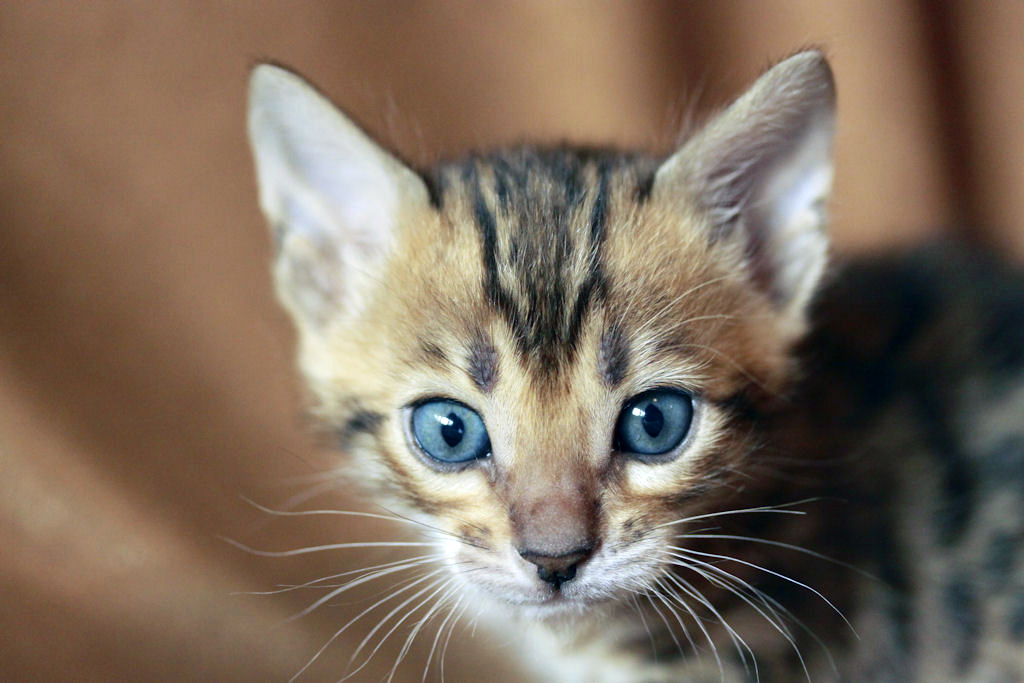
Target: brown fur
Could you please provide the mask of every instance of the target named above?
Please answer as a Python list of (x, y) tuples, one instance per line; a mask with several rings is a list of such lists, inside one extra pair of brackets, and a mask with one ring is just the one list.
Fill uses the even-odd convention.
[[(448, 534), (439, 544), (457, 587), (487, 604), (541, 620), (563, 646), (558, 678), (625, 680), (852, 678), (909, 676), (918, 658), (916, 623), (900, 606), (911, 586), (892, 526), (914, 517), (890, 488), (920, 480), (865, 450), (893, 448), (921, 467), (942, 444), (928, 443), (928, 427), (908, 426), (899, 411), (916, 396), (887, 365), (871, 385), (868, 369), (892, 344), (847, 359), (847, 340), (887, 336), (873, 307), (853, 330), (835, 302), (851, 305), (843, 280), (826, 291), (813, 337), (796, 350), (806, 327), (805, 308), (824, 263), (823, 220), (818, 172), (831, 134), (831, 74), (820, 55), (805, 52), (778, 66), (668, 161), (598, 150), (519, 148), (441, 165), (421, 180), (363, 138), (352, 125), (299, 96), (366, 171), (368, 179), (346, 202), (355, 203), (379, 192), (390, 228), (360, 224), (362, 214), (326, 199), (297, 214), (264, 182), (263, 204), (272, 222), (287, 224), (278, 259), (280, 293), (300, 329), (300, 364), (313, 394), (315, 414), (339, 434), (348, 459), (345, 470), (376, 497)], [(696, 408), (690, 432), (678, 449), (656, 463), (616, 451), (612, 438), (623, 404), (640, 393), (665, 386), (692, 394)], [(481, 415), (491, 440), (488, 457), (455, 466), (438, 463), (420, 449), (410, 430), (410, 413), (422, 400), (454, 399)], [(539, 579), (533, 558), (580, 554), (577, 573), (555, 588)], [(337, 217), (349, 243), (336, 248), (320, 216)], [(884, 387), (894, 411), (873, 412), (870, 391)], [(263, 145), (259, 99), (251, 128), (259, 159)], [(792, 188), (803, 212), (788, 215), (792, 202), (770, 203)], [(1007, 655), (998, 671), (1022, 672), (1021, 658)], [(294, 77), (274, 73), (266, 79), (287, 92)], [(946, 593), (972, 595), (970, 584), (956, 584)], [(260, 165), (273, 181), (273, 157)]]

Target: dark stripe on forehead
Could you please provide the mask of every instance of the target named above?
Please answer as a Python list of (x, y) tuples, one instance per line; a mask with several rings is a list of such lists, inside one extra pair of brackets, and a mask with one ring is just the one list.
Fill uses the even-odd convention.
[(597, 193), (594, 199), (591, 214), (590, 226), (591, 230), (591, 242), (594, 248), (600, 251), (605, 236), (607, 220), (607, 212), (609, 185), (609, 168), (607, 163), (602, 161), (597, 164), (598, 182)]
[(476, 386), (483, 392), (488, 393), (492, 390), (498, 378), (498, 354), (489, 336), (484, 331), (477, 331), (470, 344), (467, 356), (467, 373)]
[(654, 168), (642, 169), (638, 174), (635, 195), (637, 203), (644, 203), (648, 201), (651, 195), (656, 174)]
[(477, 229), (480, 235), (482, 246), (482, 255), (484, 263), (484, 287), (488, 302), (493, 305), (497, 303), (501, 295), (501, 291), (497, 267), (497, 227), (495, 217), (487, 203), (479, 183), (479, 177), (475, 160), (468, 160), (464, 166), (462, 174), (463, 180), (471, 194), (473, 215)]
[(440, 345), (433, 341), (421, 338), (419, 341), (419, 360), (434, 368), (442, 368), (448, 365), (450, 362), (447, 355)]
[(580, 287), (571, 315), (568, 337), (574, 347), (578, 339), (584, 320), (594, 298), (602, 299), (606, 294), (607, 285), (603, 268), (603, 246), (606, 233), (609, 171), (606, 163), (598, 163), (598, 177), (597, 188), (591, 211), (590, 222), (590, 249), (589, 272), (586, 279)]
[(602, 335), (599, 351), (599, 373), (603, 382), (610, 388), (616, 388), (625, 377), (629, 366), (629, 352), (625, 337), (619, 324), (613, 324)]
[(472, 200), (473, 215), (481, 241), (482, 257), (484, 264), (484, 276), (483, 287), (487, 304), (499, 310), (507, 322), (521, 348), (525, 343), (522, 337), (522, 326), (519, 322), (519, 316), (510, 296), (502, 287), (498, 270), (498, 245), (497, 224), (495, 216), (488, 204), (481, 186), (476, 161), (471, 159), (464, 164), (462, 176)]
[(606, 233), (612, 170), (616, 167), (614, 161), (599, 154), (561, 149), (551, 150), (522, 149), (489, 158), (472, 159), (462, 165), (462, 176), (480, 238), (486, 300), (504, 318), (511, 331), (520, 355), (544, 375), (555, 374), (574, 358), (583, 325), (595, 299), (603, 298), (607, 287), (602, 264), (602, 248)]
[(442, 209), (444, 197), (446, 187), (444, 175), (439, 172), (441, 170), (436, 168), (430, 171), (420, 172), (418, 174), (427, 189), (429, 204), (435, 209)]

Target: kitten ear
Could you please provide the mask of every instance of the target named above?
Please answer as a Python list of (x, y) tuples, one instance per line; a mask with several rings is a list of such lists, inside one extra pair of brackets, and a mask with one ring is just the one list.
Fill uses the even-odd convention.
[(279, 295), (301, 327), (311, 324), (315, 330), (344, 314), (356, 313), (365, 302), (365, 288), (391, 249), (400, 216), (409, 209), (428, 208), (428, 192), (423, 180), (376, 144), (315, 89), (296, 75), (274, 65), (256, 66), (250, 79), (248, 129), (255, 161), (261, 207), (273, 230), (277, 249), (274, 272)]
[(739, 239), (753, 280), (770, 295), (780, 313), (802, 320), (804, 309), (825, 267), (827, 246), (825, 204), (831, 187), (835, 104), (835, 92), (831, 69), (821, 52), (807, 51), (786, 59), (762, 75), (749, 90), (713, 120), (658, 169), (651, 194), (667, 199), (685, 192), (710, 217), (713, 241)]

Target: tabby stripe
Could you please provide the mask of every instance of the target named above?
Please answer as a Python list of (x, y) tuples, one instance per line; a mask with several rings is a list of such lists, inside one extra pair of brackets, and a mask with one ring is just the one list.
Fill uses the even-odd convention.
[[(540, 374), (552, 378), (575, 356), (586, 317), (596, 299), (605, 297), (608, 286), (601, 257), (607, 230), (611, 162), (601, 158), (582, 161), (557, 152), (543, 158), (493, 159), (486, 168), (474, 159), (461, 165), (462, 179), (469, 195), (472, 216), (480, 236), (485, 300), (507, 321), (519, 356), (529, 359)], [(546, 167), (557, 193), (536, 206), (530, 203), (531, 166)], [(511, 220), (527, 221), (513, 230), (506, 255), (500, 248), (498, 209)], [(571, 221), (584, 209), (589, 198), (589, 223), (582, 239), (573, 237)], [(525, 301), (502, 286), (501, 274), (509, 272), (523, 283)], [(580, 260), (585, 270), (574, 273), (571, 265), (576, 262), (571, 250), (584, 250), (588, 258)], [(491, 187), (485, 187), (482, 174), (490, 172)], [(571, 289), (577, 290), (569, 301)]]
[(483, 330), (478, 330), (474, 335), (467, 356), (467, 373), (476, 386), (483, 392), (488, 393), (493, 389), (498, 377), (498, 354), (489, 336)]
[(623, 380), (629, 367), (629, 350), (620, 325), (616, 323), (607, 328), (602, 336), (599, 349), (600, 367), (600, 375), (605, 384), (610, 388), (616, 388)]
[(424, 339), (420, 339), (419, 346), (419, 352), (420, 360), (433, 367), (438, 368), (445, 368), (450, 362), (448, 356), (438, 343)]
[(382, 458), (389, 467), (391, 476), (395, 479), (397, 485), (391, 492), (400, 496), (413, 505), (418, 507), (428, 514), (439, 514), (443, 510), (430, 493), (420, 491), (420, 481), (413, 476), (405, 466), (400, 458), (382, 444), (379, 445), (379, 452)]
[(358, 407), (352, 411), (344, 424), (338, 431), (338, 442), (342, 450), (347, 450), (351, 443), (353, 438), (360, 434), (367, 434), (373, 437), (378, 435), (379, 429), (384, 420), (384, 414)]
[(512, 299), (501, 287), (497, 262), (497, 227), (495, 217), (484, 196), (475, 162), (471, 160), (463, 167), (463, 178), (467, 186), (472, 187), (473, 197), (473, 212), (476, 225), (481, 238), (484, 267), (484, 288), (486, 299), (490, 305), (502, 313), (509, 325), (521, 349), (525, 354), (525, 335)]
[(566, 341), (570, 354), (574, 354), (584, 319), (594, 298), (604, 298), (607, 288), (602, 260), (604, 240), (606, 233), (607, 200), (609, 175), (607, 163), (599, 162), (597, 170), (599, 177), (597, 191), (591, 211), (590, 230), (590, 247), (592, 255), (589, 275), (581, 287), (573, 307)]

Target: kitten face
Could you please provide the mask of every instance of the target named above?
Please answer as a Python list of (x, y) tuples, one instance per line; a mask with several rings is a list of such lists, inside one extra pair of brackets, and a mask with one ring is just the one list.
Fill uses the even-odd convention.
[[(333, 355), (346, 360), (327, 381), (343, 397), (354, 387), (372, 386), (379, 397), (361, 399), (362, 408), (380, 416), (373, 432), (359, 439), (365, 448), (357, 472), (378, 468), (379, 487), (406, 500), (410, 507), (433, 514), (430, 521), (463, 539), (446, 541), (452, 568), (474, 569), (465, 576), (503, 600), (527, 604), (604, 599), (628, 585), (640, 587), (652, 577), (672, 528), (659, 526), (680, 516), (680, 501), (708, 488), (716, 472), (733, 457), (723, 426), (722, 403), (744, 384), (725, 359), (759, 352), (757, 373), (768, 381), (782, 371), (782, 350), (764, 342), (774, 339), (769, 304), (738, 277), (710, 262), (702, 242), (665, 239), (681, 218), (652, 206), (638, 211), (627, 169), (609, 181), (606, 236), (598, 251), (589, 241), (590, 224), (567, 221), (565, 236), (579, 240), (573, 255), (597, 251), (597, 257), (556, 263), (537, 275), (551, 288), (549, 301), (533, 302), (501, 287), (499, 296), (515, 297), (514, 311), (503, 310), (483, 283), (488, 280), (478, 221), (470, 210), (479, 192), (508, 243), (496, 245), (495, 270), (515, 271), (516, 263), (502, 254), (554, 245), (514, 244), (517, 236), (505, 215), (492, 192), (487, 191), (494, 170), (477, 161), (475, 185), (462, 182), (448, 191), (439, 216), (415, 222), (403, 254), (385, 274), (388, 289), (354, 328), (347, 329)], [(614, 430), (625, 402), (632, 397), (655, 388), (675, 388), (694, 396), (694, 420), (682, 443), (659, 461), (646, 461), (614, 450)], [(480, 414), (490, 439), (489, 455), (455, 470), (437, 465), (417, 444), (410, 419), (413, 406), (437, 397), (457, 401)], [(555, 590), (519, 552), (558, 556), (590, 549), (574, 579)], [(534, 333), (530, 321), (545, 318), (543, 330), (557, 330), (550, 339)], [(601, 184), (594, 182), (582, 207), (596, 201)], [(376, 353), (366, 354), (366, 339), (375, 339)], [(526, 259), (533, 269), (542, 256), (537, 252)], [(623, 259), (605, 257), (624, 250), (633, 252)], [(600, 272), (601, 288), (587, 285)], [(638, 273), (636, 262), (650, 264)]]
[(828, 186), (832, 91), (828, 67), (817, 53), (805, 53), (780, 64), (668, 161), (590, 151), (521, 149), (440, 166), (426, 183), (380, 149), (296, 77), (269, 66), (254, 74), (250, 128), (260, 179), (261, 203), (278, 236), (277, 287), (300, 332), (300, 364), (316, 401), (315, 410), (336, 432), (350, 458), (346, 471), (390, 505), (398, 505), (444, 532), (439, 544), (456, 579), (501, 602), (524, 606), (539, 616), (573, 610), (642, 590), (665, 575), (682, 518), (721, 506), (756, 453), (756, 432), (740, 421), (736, 406), (764, 400), (786, 384), (788, 348), (802, 329), (802, 311), (824, 262), (821, 203)]

